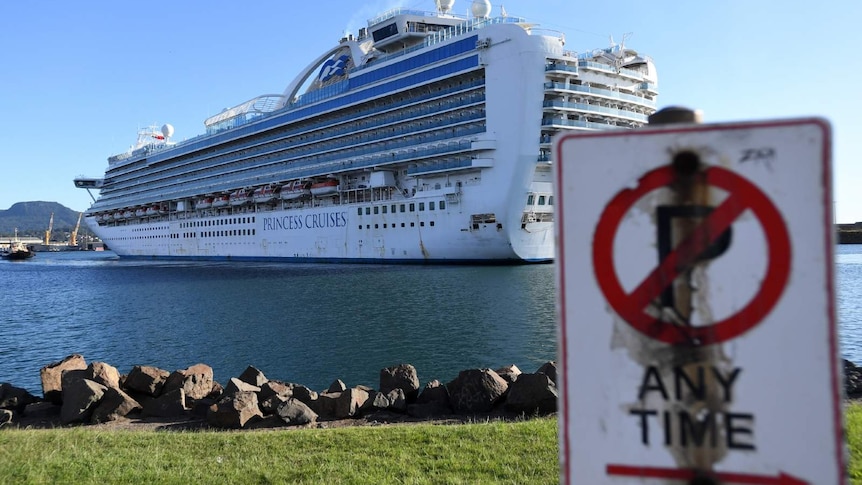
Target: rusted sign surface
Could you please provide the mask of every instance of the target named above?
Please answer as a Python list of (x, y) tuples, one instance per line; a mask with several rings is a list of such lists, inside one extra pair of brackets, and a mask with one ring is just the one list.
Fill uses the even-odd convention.
[(555, 141), (561, 365), (562, 371), (560, 450), (564, 483), (646, 483), (844, 483), (840, 382), (833, 294), (830, 147), (830, 128), (824, 120), (806, 119), (714, 125), (676, 125), (619, 133), (606, 132), (564, 136)]

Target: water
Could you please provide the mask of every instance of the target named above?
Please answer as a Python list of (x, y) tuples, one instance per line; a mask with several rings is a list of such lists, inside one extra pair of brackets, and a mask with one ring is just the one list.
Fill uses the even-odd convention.
[(9, 382), (41, 396), (39, 368), (73, 353), (83, 354), (87, 362), (104, 361), (126, 374), (135, 365), (152, 365), (170, 371), (202, 362), (213, 366), (216, 379), (223, 383), (253, 364), (269, 377), (303, 384), (322, 390), (338, 377), (351, 386), (361, 384), (379, 387), (379, 369), (401, 363), (413, 363), (423, 384), (431, 379), (452, 380), (461, 369), (517, 364), (524, 372), (532, 372), (556, 355), (553, 265), (502, 267), (341, 265), (210, 262), (165, 262), (120, 260), (111, 252), (40, 253), (27, 262), (0, 261), (0, 382)]
[[(461, 369), (515, 364), (528, 373), (556, 356), (554, 265), (494, 267), (335, 265), (212, 262), (161, 262), (120, 260), (111, 252), (41, 253), (27, 262), (0, 262), (0, 382), (10, 382), (41, 396), (39, 368), (73, 353), (82, 353), (87, 361), (105, 361), (126, 374), (134, 365), (152, 365), (171, 371), (202, 362), (213, 366), (216, 379), (223, 383), (253, 364), (269, 377), (324, 389), (338, 377), (351, 386), (361, 384), (379, 387), (379, 369), (404, 362), (416, 365), (422, 384), (432, 379), (452, 380)], [(862, 365), (862, 246), (846, 245), (836, 248), (836, 287), (842, 356)]]

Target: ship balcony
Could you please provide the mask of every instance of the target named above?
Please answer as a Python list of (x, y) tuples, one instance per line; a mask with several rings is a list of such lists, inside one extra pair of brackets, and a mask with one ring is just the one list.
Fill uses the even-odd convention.
[(626, 126), (621, 126), (604, 123), (600, 123), (582, 120), (576, 120), (559, 117), (554, 117), (552, 118), (543, 118), (542, 122), (542, 126), (545, 127), (572, 130), (599, 130), (630, 129)]
[(560, 63), (552, 63), (545, 66), (545, 70), (547, 73), (568, 74), (573, 74), (577, 75), (578, 71), (578, 67), (575, 65), (571, 65)]
[(646, 123), (647, 121), (647, 115), (623, 109), (611, 108), (583, 103), (577, 103), (558, 101), (544, 101), (543, 105), (545, 113), (568, 112), (574, 112), (588, 114), (594, 114), (609, 115), (616, 118), (621, 118)]
[(644, 74), (635, 70), (624, 68), (619, 68), (606, 64), (583, 60), (578, 60), (578, 67), (582, 69), (597, 71), (629, 78), (638, 81), (644, 81)]
[(618, 92), (607, 89), (598, 88), (576, 84), (569, 84), (549, 81), (544, 83), (544, 89), (547, 94), (558, 94), (585, 93), (599, 98), (611, 100), (617, 100), (653, 109), (656, 109), (656, 101), (652, 99)]
[(648, 82), (642, 82), (637, 86), (639, 90), (646, 92), (652, 95), (658, 95), (658, 89), (657, 84)]

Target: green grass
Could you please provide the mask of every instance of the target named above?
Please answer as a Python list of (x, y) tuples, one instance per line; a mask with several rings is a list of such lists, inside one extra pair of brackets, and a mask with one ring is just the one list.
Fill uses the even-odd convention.
[(117, 483), (324, 483), (328, 484), (379, 483), (415, 484), (420, 483), (460, 484), (465, 483), (558, 483), (557, 420), (550, 418), (508, 423), (499, 422), (459, 425), (423, 425), (247, 432), (135, 432), (95, 430), (84, 428), (41, 430), (0, 430), (0, 483), (96, 483), (100, 484)]
[[(0, 431), (0, 483), (73, 484), (149, 483), (183, 484), (202, 483), (323, 483), (327, 485), (368, 483), (381, 484), (471, 484), (476, 483), (547, 484), (558, 483), (557, 420), (552, 417), (510, 423), (496, 422), (459, 425), (417, 425), (276, 431), (204, 432), (109, 431), (80, 428), (33, 430), (8, 429)], [(862, 484), (862, 404), (847, 404), (845, 414), (849, 460), (848, 473), (853, 484)]]

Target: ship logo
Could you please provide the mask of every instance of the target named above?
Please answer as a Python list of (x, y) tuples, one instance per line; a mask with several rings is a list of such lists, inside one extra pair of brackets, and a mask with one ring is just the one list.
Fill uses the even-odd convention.
[(345, 73), (347, 61), (349, 60), (349, 55), (342, 55), (337, 58), (331, 58), (324, 63), (321, 68), (318, 76), (319, 82), (325, 82), (336, 76), (343, 76)]

